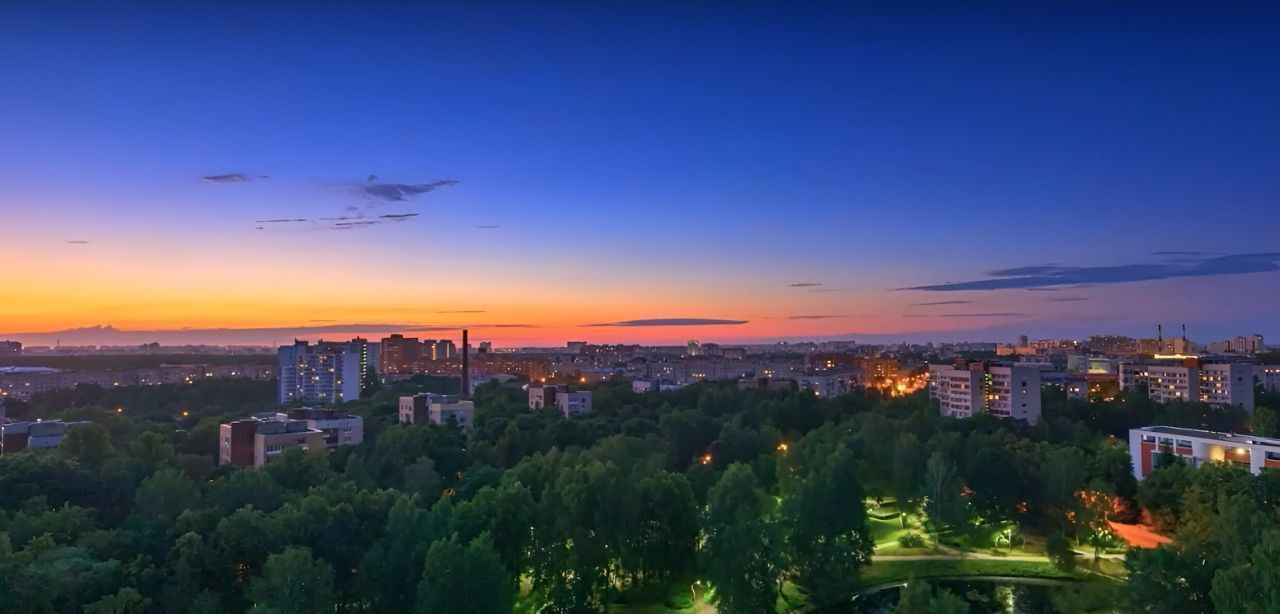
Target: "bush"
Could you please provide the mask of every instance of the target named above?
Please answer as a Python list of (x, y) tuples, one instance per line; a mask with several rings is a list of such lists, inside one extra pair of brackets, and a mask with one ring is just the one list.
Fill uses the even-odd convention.
[(672, 587), (666, 596), (663, 603), (665, 607), (676, 610), (683, 610), (691, 608), (695, 606), (693, 592), (689, 586), (681, 586), (677, 585)]
[(925, 541), (922, 535), (914, 533), (909, 533), (899, 537), (898, 540), (899, 545), (904, 548), (921, 548), (925, 547)]

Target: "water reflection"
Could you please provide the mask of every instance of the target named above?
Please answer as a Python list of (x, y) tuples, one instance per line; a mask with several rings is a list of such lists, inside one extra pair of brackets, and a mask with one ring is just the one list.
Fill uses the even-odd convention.
[[(1079, 590), (1079, 585), (1067, 583), (1055, 584), (1010, 580), (929, 580), (930, 584), (939, 589), (944, 589), (964, 599), (970, 606), (970, 612), (976, 614), (999, 613), (1022, 614), (1047, 614), (1056, 612), (1051, 599), (1056, 592)], [(871, 614), (888, 613), (898, 604), (902, 587), (891, 587), (869, 595), (865, 595), (849, 603), (819, 610), (825, 614), (845, 614), (850, 613)]]

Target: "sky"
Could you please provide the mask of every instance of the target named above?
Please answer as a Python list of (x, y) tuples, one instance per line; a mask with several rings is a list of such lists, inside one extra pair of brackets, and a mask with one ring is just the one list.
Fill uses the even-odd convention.
[(656, 343), (845, 339), (872, 341), (991, 340), (1112, 333), (1144, 336), (1185, 323), (1195, 341), (1258, 333), (1280, 342), (1280, 4), (1107, 6), (1114, 3), (883, 3), (429, 3), (113, 3), (109, 6), (10, 1), (0, 7), (0, 336), (30, 343), (261, 343), (406, 331), (425, 337), (450, 337), (466, 325), (474, 338), (502, 345), (558, 345), (568, 340)]

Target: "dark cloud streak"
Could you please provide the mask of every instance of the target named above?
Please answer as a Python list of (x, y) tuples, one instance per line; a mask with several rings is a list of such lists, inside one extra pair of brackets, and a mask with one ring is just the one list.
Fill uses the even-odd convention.
[(902, 289), (937, 292), (1019, 289), (1030, 289), (1061, 286), (1079, 286), (1085, 284), (1114, 284), (1191, 277), (1204, 277), (1280, 271), (1280, 252), (1241, 254), (1195, 259), (1185, 262), (1084, 267), (1045, 265), (1003, 269), (989, 273), (994, 279), (910, 287)]
[(668, 326), (696, 326), (719, 325), (736, 325), (747, 324), (747, 320), (737, 320), (702, 318), (657, 318), (655, 319), (645, 319), (582, 325), (589, 327), (645, 327)]

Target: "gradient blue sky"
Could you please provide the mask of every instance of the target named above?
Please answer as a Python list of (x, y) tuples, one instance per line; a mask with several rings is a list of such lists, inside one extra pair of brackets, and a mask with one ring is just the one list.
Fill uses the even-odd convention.
[[(0, 260), (11, 264), (0, 333), (55, 331), (99, 324), (147, 330), (309, 326), (317, 322), (436, 326), (526, 324), (492, 331), (498, 341), (739, 339), (812, 337), (965, 338), (1112, 332), (1148, 335), (1156, 322), (1190, 324), (1201, 341), (1253, 332), (1279, 339), (1280, 253), (1280, 5), (1120, 7), (1081, 3), (970, 6), (722, 3), (397, 4), (199, 3), (86, 6), (31, 2), (0, 7)], [(993, 271), (1023, 266), (1106, 267), (1160, 263), (1201, 267), (1202, 276), (1076, 284), (1050, 292), (1011, 290), (930, 291), (894, 289), (983, 280)], [(419, 213), (408, 221), (333, 232), (322, 224), (257, 224), (255, 220), (392, 214)], [(401, 202), (374, 200), (359, 192), (370, 174), (387, 183), (459, 182)], [(584, 325), (663, 318), (708, 318), (747, 322), (733, 325), (590, 327)], [(1259, 253), (1248, 273), (1200, 260)], [(270, 179), (212, 183), (199, 178), (230, 172)]]

